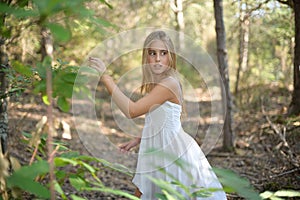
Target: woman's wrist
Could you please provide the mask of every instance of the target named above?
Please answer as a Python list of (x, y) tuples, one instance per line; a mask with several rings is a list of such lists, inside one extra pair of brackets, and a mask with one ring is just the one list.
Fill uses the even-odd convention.
[(100, 81), (104, 83), (109, 81), (113, 80), (111, 76), (107, 74), (103, 74), (100, 79)]

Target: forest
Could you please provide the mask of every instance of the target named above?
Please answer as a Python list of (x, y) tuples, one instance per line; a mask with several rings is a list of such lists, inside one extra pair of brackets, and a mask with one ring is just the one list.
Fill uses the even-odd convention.
[[(150, 1), (134, 0), (121, 1), (113, 0), (0, 0), (0, 55), (1, 59), (0, 84), (0, 200), (21, 199), (70, 199), (74, 200), (93, 199), (138, 199), (134, 194), (135, 187), (132, 182), (138, 147), (126, 154), (121, 154), (118, 150), (119, 145), (142, 133), (144, 118), (128, 119), (120, 113), (109, 94), (99, 81), (99, 77), (88, 65), (88, 56), (100, 57), (107, 67), (107, 71), (126, 95), (135, 101), (140, 96), (135, 92), (141, 83), (142, 43), (147, 34), (156, 29), (165, 30), (174, 41), (177, 51), (177, 65), (184, 93), (184, 112), (182, 118), (183, 129), (192, 135), (201, 148), (219, 179), (229, 200), (246, 199), (300, 199), (300, 0), (215, 0), (211, 1), (189, 0), (154, 0)], [(170, 182), (153, 179), (154, 183), (162, 189), (162, 194), (157, 194), (157, 199), (167, 200), (184, 199), (171, 185), (181, 187), (189, 197), (209, 197), (214, 189), (200, 189), (196, 191), (177, 181)]]

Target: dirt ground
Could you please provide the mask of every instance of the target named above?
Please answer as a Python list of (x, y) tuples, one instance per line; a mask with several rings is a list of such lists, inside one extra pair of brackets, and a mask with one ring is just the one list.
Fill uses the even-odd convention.
[[(269, 98), (262, 101), (258, 100), (250, 100), (244, 97), (248, 102), (234, 102), (243, 106), (235, 106), (233, 117), (234, 121), (233, 126), (235, 134), (236, 144), (236, 149), (232, 152), (226, 152), (221, 149), (222, 139), (221, 137), (215, 147), (207, 156), (207, 158), (212, 166), (230, 169), (247, 178), (258, 191), (262, 192), (267, 190), (272, 191), (276, 191), (282, 189), (289, 189), (300, 190), (300, 117), (288, 118), (284, 116), (289, 100), (289, 92), (277, 89), (268, 91)], [(11, 98), (9, 105), (9, 123), (10, 127), (9, 148), (10, 153), (15, 157), (23, 164), (28, 164), (32, 154), (27, 149), (25, 144), (20, 141), (22, 132), (31, 133), (36, 130), (36, 125), (46, 113), (46, 107), (38, 97), (28, 94), (23, 94), (22, 96)], [(103, 133), (115, 144), (119, 144), (128, 140), (128, 136), (121, 131), (115, 122), (109, 107), (110, 103), (103, 103), (98, 107), (100, 115), (97, 117), (104, 122), (100, 124)], [(83, 141), (75, 128), (73, 118), (71, 113), (62, 113), (55, 107), (54, 115), (57, 122), (64, 121), (70, 125), (72, 139), (68, 140), (60, 137), (57, 138), (67, 143), (69, 148), (84, 154), (93, 155), (98, 149), (87, 148), (87, 141)], [(106, 186), (117, 189), (133, 193), (135, 188), (131, 181), (131, 177), (104, 167), (98, 175)], [(109, 194), (98, 192), (92, 192), (88, 193), (76, 193), (88, 199), (126, 199)], [(73, 194), (75, 190), (66, 184), (64, 189), (67, 194)], [(235, 194), (228, 194), (228, 199), (244, 199)], [(196, 139), (200, 146), (202, 137), (197, 137)], [(206, 128), (207, 124), (201, 124), (200, 129)], [(89, 140), (92, 144), (94, 138), (92, 134)], [(61, 132), (61, 126), (57, 128), (59, 135)], [(128, 160), (130, 166), (136, 165)], [(100, 148), (106, 148), (106, 145)]]

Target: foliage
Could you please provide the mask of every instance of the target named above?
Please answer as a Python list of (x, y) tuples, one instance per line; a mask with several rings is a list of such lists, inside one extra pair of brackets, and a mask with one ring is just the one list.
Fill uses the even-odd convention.
[[(63, 62), (59, 60), (53, 65), (53, 60), (48, 57), (41, 62), (35, 62), (39, 59), (37, 50), (39, 45), (32, 41), (32, 37), (39, 38), (39, 28), (49, 28), (55, 40), (55, 49), (60, 58), (68, 58), (78, 61), (101, 37), (99, 33), (103, 34), (103, 27), (114, 27), (113, 23), (127, 29), (139, 26), (159, 26), (162, 20), (169, 27), (173, 27), (174, 13), (165, 12), (169, 6), (168, 1), (113, 1), (114, 7), (121, 8), (111, 13), (112, 6), (104, 0), (99, 0), (105, 7), (94, 11), (90, 8), (97, 8), (95, 1), (85, 0), (67, 0), (63, 1), (47, 0), (25, 0), (21, 1), (1, 1), (0, 6), (1, 16), (5, 14), (6, 21), (0, 20), (0, 36), (8, 39), (12, 61), (12, 68), (5, 71), (12, 85), (11, 89), (6, 93), (0, 94), (1, 99), (29, 88), (34, 87), (34, 91), (41, 94), (44, 102), (49, 103), (46, 94), (46, 68), (52, 68), (53, 90), (53, 97), (56, 98), (58, 107), (64, 111), (68, 111), (70, 107), (68, 99), (73, 91), (86, 91), (85, 84), (81, 84), (83, 88), (73, 88), (78, 67)], [(281, 60), (286, 56), (288, 68), (291, 62), (290, 52), (280, 48), (290, 49), (292, 43), (291, 14), (291, 10), (280, 8), (274, 14), (266, 13), (267, 9), (263, 8), (256, 13), (264, 13), (264, 15), (257, 15), (251, 22), (251, 45), (250, 68), (244, 72), (243, 83), (247, 86), (259, 82), (268, 83), (274, 81), (288, 82), (290, 69), (281, 69)], [(100, 170), (89, 163), (97, 162), (119, 171), (123, 171), (122, 167), (111, 164), (103, 160), (81, 155), (73, 152), (58, 155), (55, 159), (57, 183), (55, 183), (56, 189), (63, 199), (68, 199), (62, 188), (64, 181), (68, 180), (76, 191), (96, 191), (107, 192), (119, 195), (126, 196), (124, 192), (105, 187), (95, 175)], [(212, 48), (212, 15), (206, 11), (212, 8), (210, 3), (193, 3), (185, 0), (184, 9), (187, 30), (189, 35), (196, 38), (196, 42), (204, 45), (208, 48)], [(24, 166), (19, 171), (15, 171), (7, 180), (9, 187), (19, 187), (37, 196), (44, 197), (48, 195), (43, 188), (47, 188), (33, 179), (45, 178), (47, 164), (42, 157), (37, 156), (38, 161), (31, 166)], [(238, 177), (229, 171), (220, 169), (216, 171), (226, 191), (231, 192), (235, 191), (242, 196), (251, 198), (257, 195), (250, 186), (248, 181)], [(165, 189), (158, 197), (162, 199), (174, 199), (174, 192), (168, 184), (177, 185), (189, 192), (190, 190), (175, 180), (171, 183), (164, 182), (159, 180), (152, 180)], [(34, 49), (26, 60), (29, 64), (20, 60), (22, 52), (19, 47), (12, 50), (12, 46), (19, 46), (24, 38), (28, 40), (28, 49)], [(298, 196), (298, 193), (288, 191), (268, 192), (261, 194), (261, 198), (271, 198)], [(236, 35), (232, 35), (229, 45), (229, 53), (235, 53), (236, 45)], [(46, 138), (42, 136), (39, 150), (42, 155), (46, 156), (45, 152)], [(93, 35), (94, 40), (86, 40), (92, 33), (91, 28), (92, 24), (98, 32)], [(62, 169), (69, 166), (77, 170), (72, 173), (67, 173)], [(231, 19), (236, 19), (236, 12), (228, 12), (227, 17)], [(207, 191), (200, 189), (196, 195), (207, 195)], [(229, 32), (235, 33), (238, 27), (230, 27)], [(183, 71), (188, 76), (194, 77), (193, 72)], [(71, 199), (83, 199), (75, 195), (71, 195)], [(234, 3), (225, 8), (233, 9)], [(160, 16), (160, 20), (152, 20), (156, 16)], [(81, 46), (76, 51), (73, 46)], [(236, 21), (229, 19), (227, 23)], [(234, 60), (230, 66), (236, 65)], [(87, 175), (92, 178), (86, 180)], [(83, 78), (82, 83), (87, 82)], [(62, 144), (54, 144), (62, 147)], [(128, 198), (136, 198), (129, 195)], [(109, 22), (104, 19), (105, 16)], [(238, 184), (234, 184), (236, 180)]]
[(278, 200), (282, 200), (284, 199), (280, 197), (300, 197), (300, 192), (295, 191), (291, 190), (281, 190), (274, 192), (266, 191), (260, 194), (260, 195), (262, 198), (263, 199)]
[[(86, 7), (85, 3), (89, 2), (89, 0), (83, 0), (75, 1), (69, 0), (65, 1), (45, 0), (41, 1), (37, 0), (28, 0), (24, 1), (17, 1), (10, 5), (11, 2), (0, 2), (0, 11), (16, 18), (20, 20), (26, 20), (30, 19), (30, 23), (35, 23), (41, 26), (49, 28), (56, 39), (63, 42), (69, 40), (71, 36), (70, 24), (74, 19), (85, 20), (90, 20), (98, 24), (105, 26), (110, 26), (111, 24), (105, 20), (94, 17), (94, 12)], [(9, 36), (12, 34), (7, 32), (6, 30), (0, 33), (3, 36)], [(105, 0), (101, 0), (101, 2), (112, 8)]]
[[(78, 192), (89, 192), (93, 191), (113, 194), (118, 196), (122, 196), (127, 198), (137, 200), (138, 198), (124, 191), (107, 187), (103, 183), (96, 174), (103, 169), (96, 166), (98, 165), (132, 176), (125, 167), (120, 165), (111, 163), (103, 159), (92, 157), (93, 156), (82, 155), (69, 149), (66, 144), (59, 141), (54, 141), (53, 145), (57, 150), (58, 155), (54, 158), (56, 182), (55, 183), (55, 189), (60, 198), (65, 200), (70, 198), (74, 200), (81, 199), (85, 199), (75, 194)], [(46, 156), (46, 135), (42, 135), (38, 150), (41, 156), (36, 157), (38, 161), (31, 165), (26, 165), (17, 170), (6, 178), (8, 188), (18, 187), (18, 188), (42, 199), (48, 198), (48, 185), (42, 184), (47, 177), (49, 169), (48, 163), (44, 159)], [(241, 177), (232, 171), (227, 169), (213, 168), (223, 186), (226, 193), (235, 193), (247, 199), (280, 199), (280, 197), (299, 197), (299, 192), (282, 190), (275, 192), (266, 191), (259, 195), (253, 188), (248, 180)], [(184, 185), (162, 169), (160, 171), (172, 179), (168, 182), (163, 180), (148, 177), (163, 190), (161, 194), (156, 194), (157, 198), (163, 200), (184, 199), (181, 193), (174, 189), (174, 186), (181, 189), (190, 197), (210, 197), (211, 193), (220, 190), (215, 188), (207, 188), (209, 189), (200, 188), (194, 185), (188, 186)], [(75, 192), (70, 196), (64, 191), (64, 187), (68, 182)], [(187, 167), (184, 162), (179, 161), (174, 163), (181, 168)], [(31, 138), (31, 134), (24, 133), (27, 142)]]
[(17, 170), (11, 175), (7, 178), (6, 183), (7, 181), (7, 187), (10, 188), (17, 187), (25, 191), (27, 191), (41, 198), (45, 198), (45, 199), (50, 197), (50, 193), (48, 189), (47, 188), (36, 181), (33, 180), (40, 176), (44, 176), (49, 170), (49, 166), (47, 162), (48, 161), (41, 160), (29, 166), (24, 166)]
[(255, 200), (260, 199), (260, 198), (258, 194), (251, 185), (249, 181), (246, 179), (241, 177), (232, 171), (227, 169), (214, 168), (214, 170), (219, 177), (219, 179), (224, 186), (224, 190), (228, 192), (235, 192), (239, 194), (241, 196), (247, 199), (251, 200)]
[[(25, 1), (7, 2), (5, 1), (0, 3), (0, 11), (7, 14), (5, 18), (15, 18), (29, 25), (37, 24), (41, 28), (48, 28), (57, 42), (62, 43), (71, 39), (71, 28), (74, 20), (85, 20), (94, 23), (103, 27), (114, 26), (105, 20), (104, 20), (94, 16), (94, 12), (85, 5), (89, 0), (72, 1), (74, 0), (63, 1), (43, 0), (45, 1), (33, 0), (29, 0)], [(30, 85), (34, 85), (34, 92), (42, 94), (43, 101), (47, 104), (49, 104), (47, 95), (46, 94), (46, 68), (52, 68), (53, 90), (53, 97), (57, 99), (57, 106), (63, 111), (67, 112), (70, 108), (68, 100), (71, 98), (73, 90), (75, 91), (82, 92), (86, 88), (73, 88), (73, 87), (77, 74), (78, 67), (74, 66), (66, 66), (66, 63), (59, 61), (57, 65), (53, 66), (51, 57), (47, 57), (41, 62), (35, 62), (35, 66), (27, 65), (23, 64), (19, 61), (13, 60), (11, 64), (13, 69), (4, 69), (11, 84), (11, 89), (5, 94), (1, 94), (1, 97), (4, 98), (16, 92), (21, 92)], [(11, 21), (7, 20), (6, 23), (1, 23), (1, 28), (0, 35), (5, 38), (13, 37), (13, 28), (7, 29), (10, 25)], [(104, 0), (101, 0), (101, 2), (111, 8), (113, 7)], [(78, 80), (83, 86), (86, 80)]]
[[(184, 200), (186, 199), (185, 195), (191, 198), (200, 197), (204, 198), (212, 196), (213, 193), (223, 189), (217, 188), (206, 188), (200, 187), (196, 185), (192, 185), (188, 186), (183, 184), (178, 180), (171, 174), (166, 172), (164, 169), (160, 169), (160, 172), (170, 179), (172, 181), (169, 181), (158, 179), (148, 176), (151, 181), (162, 189), (162, 193), (156, 194), (157, 198), (164, 200), (170, 200), (175, 199)], [(246, 179), (241, 177), (237, 174), (230, 170), (226, 169), (214, 168), (213, 170), (217, 175), (219, 179), (223, 186), (224, 191), (228, 193), (232, 193), (234, 192), (245, 198), (250, 200), (254, 200), (261, 199), (258, 192), (254, 190), (253, 186), (251, 186), (250, 182)], [(187, 173), (186, 176), (190, 175), (187, 167), (184, 163), (176, 161), (175, 163), (183, 172)], [(178, 191), (180, 188), (181, 192)]]
[[(89, 95), (87, 85), (88, 78), (83, 76), (77, 76), (78, 71), (80, 67), (76, 66), (72, 66), (67, 63), (57, 59), (57, 63), (52, 67), (52, 60), (50, 57), (46, 57), (43, 62), (37, 62), (35, 68), (23, 64), (17, 61), (13, 61), (12, 68), (6, 69), (5, 72), (11, 83), (11, 88), (4, 97), (15, 93), (24, 91), (27, 88), (34, 88), (33, 92), (37, 94), (41, 94), (44, 102), (47, 106), (49, 104), (47, 95), (46, 94), (46, 68), (52, 68), (52, 78), (53, 98), (56, 98), (57, 105), (63, 112), (68, 112), (70, 108), (70, 104), (69, 100), (71, 99), (73, 92), (81, 93), (85, 93), (85, 95)], [(75, 81), (78, 83), (75, 88)]]
[[(69, 150), (65, 144), (55, 140), (54, 145), (58, 150), (59, 155), (54, 158), (56, 182), (55, 183), (55, 189), (62, 199), (68, 199), (68, 195), (64, 192), (63, 188), (67, 181), (69, 182), (73, 189), (78, 192), (87, 191), (99, 191), (125, 197), (136, 200), (139, 199), (134, 196), (123, 191), (106, 187), (97, 176), (97, 174), (101, 169), (91, 164), (93, 163), (97, 163), (107, 168), (122, 172), (130, 176), (132, 175), (125, 170), (124, 166), (110, 163), (105, 160), (85, 155), (81, 155), (77, 152)], [(47, 188), (49, 186), (43, 186), (40, 182), (44, 182), (43, 180), (47, 179), (47, 175), (49, 171), (49, 163), (43, 159), (46, 157), (45, 150), (46, 152), (46, 135), (42, 135), (38, 150), (41, 156), (37, 156), (38, 161), (31, 165), (24, 166), (12, 173), (6, 180), (8, 189), (9, 188), (17, 187), (25, 191), (42, 199), (49, 199), (50, 194)], [(82, 198), (74, 194), (69, 196), (74, 200)], [(31, 134), (24, 133), (27, 142), (31, 138)], [(71, 170), (66, 170), (66, 168), (71, 168)]]

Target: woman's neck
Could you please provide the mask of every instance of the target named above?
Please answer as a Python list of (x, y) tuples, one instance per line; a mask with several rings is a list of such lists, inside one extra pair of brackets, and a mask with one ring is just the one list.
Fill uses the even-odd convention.
[(168, 75), (166, 74), (161, 74), (157, 75), (154, 75), (153, 79), (154, 77), (154, 82), (157, 83), (158, 83), (162, 80), (168, 77)]

